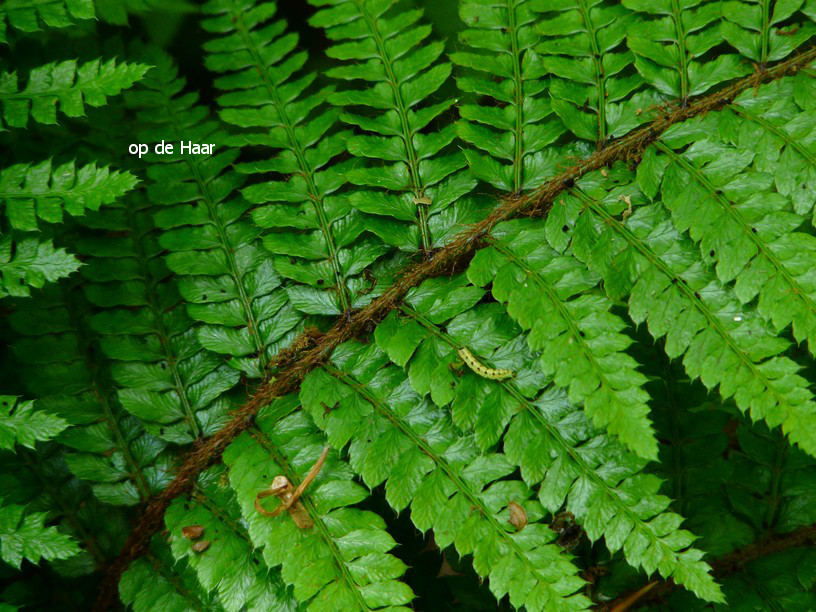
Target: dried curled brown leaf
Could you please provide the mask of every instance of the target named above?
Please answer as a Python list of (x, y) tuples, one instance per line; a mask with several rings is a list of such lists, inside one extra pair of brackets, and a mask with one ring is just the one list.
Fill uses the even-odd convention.
[(201, 525), (190, 525), (182, 527), (182, 534), (186, 539), (193, 540), (197, 540), (203, 535), (204, 531), (204, 527)]
[(510, 514), (509, 522), (514, 526), (517, 532), (522, 530), (526, 526), (528, 521), (526, 512), (523, 507), (514, 501), (509, 501), (508, 507)]

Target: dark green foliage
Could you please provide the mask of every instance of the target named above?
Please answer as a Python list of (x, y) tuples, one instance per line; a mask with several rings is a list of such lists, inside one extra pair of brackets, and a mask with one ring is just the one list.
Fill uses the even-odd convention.
[(47, 124), (56, 123), (56, 111), (58, 107), (67, 117), (78, 117), (84, 115), (84, 104), (95, 107), (106, 104), (107, 96), (116, 95), (142, 78), (149, 67), (143, 64), (117, 64), (114, 59), (103, 63), (99, 59), (79, 65), (76, 61), (70, 60), (65, 62), (53, 63), (33, 69), (28, 77), (26, 87), (18, 89), (16, 73), (0, 74), (0, 102), (3, 108), (3, 118), (8, 127), (25, 127), (30, 115), (34, 121)]
[[(209, 0), (199, 6), (180, 0), (0, 0), (0, 327), (4, 334), (0, 407), (0, 609), (90, 609), (106, 570), (123, 606), (136, 611), (497, 609), (808, 610), (816, 607), (816, 403), (813, 392), (816, 327), (816, 69), (810, 59), (781, 75), (774, 66), (811, 46), (816, 32), (814, 0)], [(187, 143), (214, 147), (207, 153), (181, 150)]]
[(28, 33), (35, 32), (42, 29), (42, 26), (61, 28), (69, 26), (77, 20), (92, 19), (95, 15), (93, 0), (7, 0), (0, 9), (0, 43), (8, 44), (7, 35), (7, 23), (13, 28)]
[(140, 132), (142, 140), (153, 143), (160, 141), (214, 143), (222, 149), (208, 161), (192, 154), (182, 154), (179, 147), (173, 155), (156, 156), (148, 171), (151, 182), (146, 195), (154, 203), (162, 205), (153, 216), (153, 223), (163, 231), (158, 240), (159, 246), (170, 252), (165, 258), (166, 266), (179, 277), (178, 286), (190, 316), (203, 324), (198, 329), (199, 342), (207, 349), (232, 356), (231, 365), (258, 377), (279, 344), (287, 345), (301, 319), (292, 307), (271, 260), (264, 256), (258, 229), (243, 216), (250, 204), (236, 191), (245, 181), (241, 174), (228, 169), (238, 156), (238, 151), (223, 147), (224, 135), (214, 120), (207, 120), (207, 109), (195, 105), (197, 97), (194, 93), (181, 94), (184, 85), (166, 59), (159, 59), (160, 66), (146, 82), (144, 90), (133, 95), (133, 104), (141, 108), (140, 117), (150, 125)]
[(458, 134), (464, 141), (488, 153), (488, 158), (472, 150), (464, 150), (473, 174), (478, 178), (505, 192), (517, 192), (539, 186), (554, 173), (556, 163), (561, 156), (557, 149), (549, 147), (564, 131), (563, 123), (553, 113), (551, 101), (544, 93), (547, 83), (542, 77), (546, 74), (541, 58), (533, 48), (541, 41), (535, 26), (537, 16), (530, 1), (512, 1), (503, 6), (499, 3), (473, 0), (461, 3), (461, 18), (471, 28), (459, 34), (461, 41), (478, 52), (458, 52), (451, 55), (452, 62), (474, 71), (457, 79), (457, 84), (463, 92), (486, 96), (499, 104), (461, 104), (458, 111), (465, 120), (458, 125)]
[(88, 217), (84, 224), (89, 228), (76, 240), (77, 250), (87, 258), (81, 272), (87, 281), (84, 287), (86, 297), (101, 310), (90, 317), (89, 324), (100, 336), (100, 348), (112, 361), (111, 376), (119, 386), (118, 399), (124, 408), (142, 421), (151, 433), (172, 442), (188, 443), (202, 436), (210, 436), (224, 425), (230, 403), (222, 396), (238, 383), (239, 373), (228, 367), (219, 356), (203, 348), (196, 337), (192, 319), (186, 314), (179, 291), (160, 255), (161, 251), (155, 231), (150, 226), (150, 210), (134, 195), (120, 205), (108, 207), (104, 213)]
[(427, 42), (432, 27), (421, 22), (421, 12), (406, 3), (332, 0), (309, 0), (322, 8), (310, 20), (311, 25), (324, 28), (332, 44), (326, 52), (329, 57), (344, 63), (327, 71), (329, 76), (345, 85), (328, 97), (331, 103), (345, 110), (340, 118), (347, 124), (359, 127), (359, 133), (349, 138), (345, 147), (358, 161), (347, 175), (349, 182), (362, 187), (349, 193), (349, 203), (358, 210), (371, 215), (365, 226), (387, 243), (405, 251), (429, 250), (443, 245), (460, 224), (476, 220), (481, 216), (480, 205), (472, 199), (460, 199), (474, 188), (476, 180), (462, 169), (467, 164), (464, 155), (451, 145), (455, 139), (455, 126), (448, 124), (440, 130), (433, 127), (453, 104), (453, 99), (432, 102), (427, 99), (444, 86), (451, 72), (450, 64), (440, 59), (445, 45), (440, 41)]

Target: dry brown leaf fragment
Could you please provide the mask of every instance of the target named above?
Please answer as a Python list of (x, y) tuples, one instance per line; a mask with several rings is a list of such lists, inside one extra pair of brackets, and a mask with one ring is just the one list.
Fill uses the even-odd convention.
[(514, 501), (509, 501), (508, 507), (510, 514), (509, 522), (515, 527), (517, 532), (522, 530), (527, 524), (527, 514), (522, 506)]
[(197, 540), (203, 535), (204, 531), (204, 527), (201, 525), (190, 525), (182, 527), (182, 534), (184, 538), (191, 540)]
[[(314, 523), (306, 509), (301, 502), (300, 498), (305, 490), (318, 474), (324, 463), (331, 448), (327, 445), (309, 472), (296, 490), (285, 475), (279, 475), (275, 477), (270, 485), (266, 490), (259, 492), (256, 496), (254, 504), (256, 511), (267, 517), (275, 517), (285, 511), (289, 513), (298, 528), (303, 529), (314, 527)], [(271, 511), (266, 510), (261, 504), (261, 500), (271, 496), (278, 497), (281, 503), (278, 507)]]
[(618, 198), (627, 204), (627, 208), (622, 214), (622, 221), (624, 224), (631, 215), (633, 211), (631, 199), (631, 195), (622, 195)]
[(202, 540), (192, 544), (192, 550), (197, 553), (202, 553), (210, 547), (211, 543), (209, 540)]

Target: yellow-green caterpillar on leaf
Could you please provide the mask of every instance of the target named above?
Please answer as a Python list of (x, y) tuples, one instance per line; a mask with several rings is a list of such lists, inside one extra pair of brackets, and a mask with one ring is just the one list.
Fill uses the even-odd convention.
[(488, 367), (484, 365), (466, 348), (460, 348), (457, 352), (467, 366), (477, 374), (484, 378), (496, 380), (503, 380), (513, 376), (514, 372), (508, 369), (497, 369)]

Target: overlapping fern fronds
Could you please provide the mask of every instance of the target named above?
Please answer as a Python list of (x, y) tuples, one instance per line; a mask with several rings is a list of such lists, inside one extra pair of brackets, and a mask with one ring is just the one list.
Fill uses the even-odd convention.
[[(543, 610), (650, 605), (696, 610), (722, 605), (808, 609), (814, 598), (812, 541), (816, 408), (812, 388), (816, 313), (816, 187), (816, 51), (797, 56), (816, 34), (812, 1), (457, 0), (461, 26), (449, 44), (437, 37), (435, 15), (413, 0), (310, 0), (309, 19), (294, 29), (273, 0), (210, 0), (179, 26), (203, 42), (202, 63), (213, 82), (191, 86), (165, 50), (116, 41), (78, 46), (80, 59), (20, 60), (17, 49), (71, 37), (93, 44), (95, 15), (114, 25), (155, 9), (154, 0), (43, 0), (0, 7), (0, 40), (14, 58), (0, 76), (3, 142), (35, 134), (47, 151), (3, 151), (0, 188), (0, 324), (13, 337), (0, 402), (0, 558), (22, 571), (0, 598), (15, 605), (46, 606), (35, 580), (50, 580), (86, 608), (97, 569), (108, 567), (98, 607), (120, 601), (132, 610), (397, 609), (485, 605)], [(328, 41), (307, 54), (297, 30)], [(156, 18), (132, 25), (162, 42)], [(149, 145), (148, 155), (127, 157), (127, 140)], [(212, 144), (209, 154), (180, 150), (183, 143)], [(449, 593), (434, 574), (461, 578)], [(175, 145), (169, 155), (154, 152), (160, 141)]]

